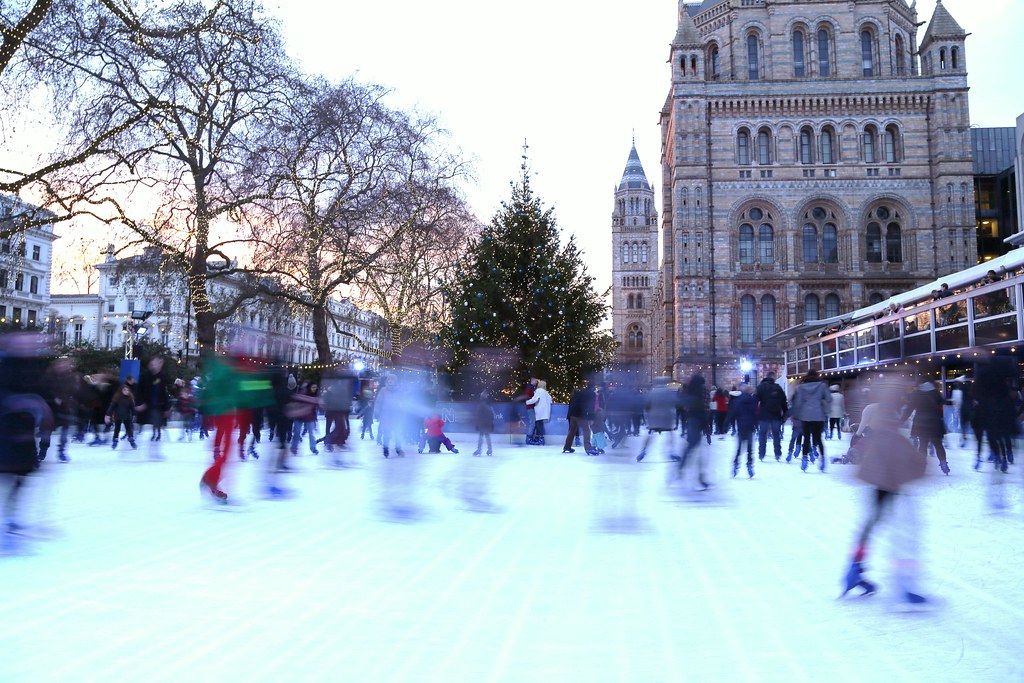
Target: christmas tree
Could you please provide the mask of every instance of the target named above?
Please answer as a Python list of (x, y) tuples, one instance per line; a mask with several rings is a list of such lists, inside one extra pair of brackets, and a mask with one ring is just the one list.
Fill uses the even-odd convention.
[(546, 208), (532, 190), (525, 162), (521, 182), (512, 184), (511, 196), (468, 250), (450, 296), (452, 317), (440, 341), (450, 351), (456, 391), (468, 398), (485, 389), (514, 395), (530, 375), (546, 381), (555, 400), (565, 400), (582, 378), (602, 368), (611, 357), (615, 345), (609, 332), (600, 328), (606, 317), (606, 305), (593, 287), (594, 278), (588, 274), (573, 237), (563, 247), (551, 207)]

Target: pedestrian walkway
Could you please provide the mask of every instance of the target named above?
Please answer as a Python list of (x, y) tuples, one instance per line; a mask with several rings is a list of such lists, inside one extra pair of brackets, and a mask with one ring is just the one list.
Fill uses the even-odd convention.
[(974, 473), (971, 451), (950, 448), (951, 477), (942, 477), (933, 458), (929, 477), (917, 490), (924, 518), (924, 591), (942, 604), (930, 614), (895, 613), (884, 525), (869, 563), (881, 590), (872, 598), (836, 600), (864, 503), (849, 466), (801, 473), (797, 464), (757, 463), (754, 479), (729, 477), (734, 440), (712, 441), (713, 490), (698, 496), (667, 485), (670, 464), (656, 449), (639, 465), (629, 451), (597, 457), (560, 454), (560, 446), (518, 448), (496, 440), (494, 458), (445, 454), (383, 459), (374, 443), (356, 440), (345, 456), (352, 468), (328, 469), (325, 454), (297, 456), (283, 482), (294, 494), (285, 500), (263, 498), (259, 461), (234, 462), (229, 494), (240, 504), (219, 508), (201, 498), (197, 482), (209, 455), (207, 442), (165, 443), (162, 463), (146, 459), (144, 434), (137, 452), (73, 445), (70, 465), (46, 462), (30, 493), (24, 553), (0, 558), (4, 618), (0, 622), (0, 682), (9, 683), (56, 681), (206, 681), (527, 682), (830, 681), (1024, 681), (1024, 573), (1024, 491), (1019, 464), (1007, 474), (1010, 508), (993, 515), (984, 503), (990, 472)]

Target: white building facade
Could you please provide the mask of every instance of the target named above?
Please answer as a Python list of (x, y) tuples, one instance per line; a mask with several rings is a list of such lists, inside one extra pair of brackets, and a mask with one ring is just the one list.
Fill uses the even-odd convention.
[[(148, 248), (142, 255), (117, 259), (109, 247), (105, 262), (95, 265), (99, 273), (97, 294), (59, 294), (52, 297), (53, 328), (59, 344), (72, 347), (89, 344), (102, 349), (123, 349), (133, 324), (132, 312), (149, 312), (144, 324), (147, 336), (165, 346), (182, 359), (198, 359), (200, 352), (191, 302), (183, 275), (170, 269), (158, 249)], [(309, 314), (280, 299), (257, 297), (244, 303), (234, 315), (218, 324), (216, 351), (224, 351), (238, 341), (248, 353), (274, 358), (288, 364), (317, 364), (319, 360), (312, 334), (312, 323)], [(366, 369), (378, 369), (385, 358), (388, 335), (387, 324), (381, 316), (359, 308), (349, 300), (333, 299), (329, 303), (329, 340), (334, 363), (361, 361)], [(212, 304), (234, 298), (242, 287), (237, 279), (226, 277), (208, 284)]]
[(49, 322), (50, 295), (53, 243), (58, 237), (54, 234), (52, 224), (47, 223), (21, 230), (17, 227), (19, 223), (51, 219), (53, 214), (10, 195), (0, 195), (0, 229), (11, 237), (0, 239), (0, 326), (13, 326), (46, 328)]

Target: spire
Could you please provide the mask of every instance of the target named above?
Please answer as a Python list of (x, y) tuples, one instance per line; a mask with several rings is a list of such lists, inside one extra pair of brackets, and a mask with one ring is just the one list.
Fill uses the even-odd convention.
[(941, 0), (937, 0), (935, 10), (921, 43), (922, 48), (928, 45), (931, 41), (943, 38), (951, 38), (961, 40), (966, 38), (967, 34), (964, 30), (952, 16), (944, 6)]
[(672, 47), (694, 47), (698, 48), (702, 47), (702, 42), (694, 21), (689, 12), (684, 10), (680, 14), (678, 30), (676, 35), (672, 42)]
[(641, 189), (645, 190), (654, 191), (648, 181), (637, 152), (634, 141), (617, 191)]

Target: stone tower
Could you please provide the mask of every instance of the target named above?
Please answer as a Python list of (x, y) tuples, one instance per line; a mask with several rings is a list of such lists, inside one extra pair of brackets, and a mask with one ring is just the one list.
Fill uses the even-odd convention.
[(699, 4), (680, 3), (676, 33), (670, 47), (671, 88), (661, 113), (662, 147), (663, 349), (662, 366), (681, 379), (698, 370), (721, 386), (737, 382), (741, 357), (754, 361), (756, 378), (781, 369), (781, 355), (771, 340), (774, 334), (805, 321), (831, 319), (976, 263), (965, 34), (940, 1), (918, 49), (916, 4), (903, 0), (706, 0)]
[(613, 331), (617, 345), (616, 361), (619, 369), (628, 373), (632, 378), (648, 384), (653, 378), (654, 373), (663, 371), (653, 363), (653, 313), (656, 303), (654, 295), (658, 273), (658, 215), (654, 205), (654, 191), (646, 176), (634, 143), (632, 147), (620, 182), (615, 192), (612, 220), (613, 254), (613, 298), (612, 305)]

